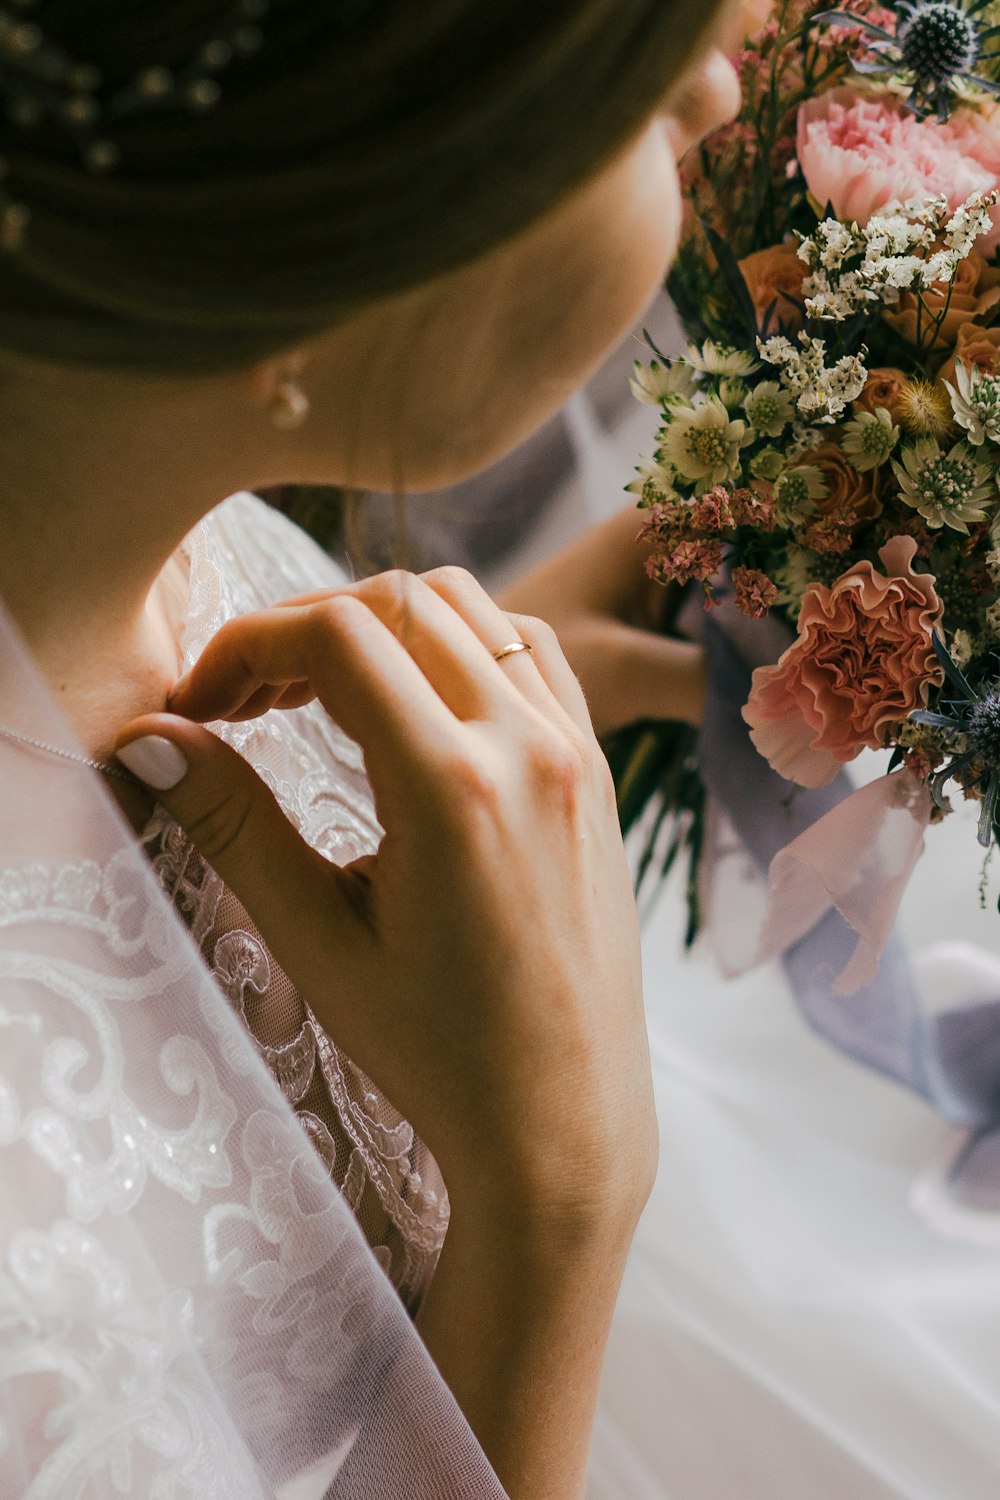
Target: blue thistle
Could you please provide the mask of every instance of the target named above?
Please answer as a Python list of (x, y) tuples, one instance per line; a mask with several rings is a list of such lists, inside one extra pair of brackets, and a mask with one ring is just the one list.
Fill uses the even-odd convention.
[(917, 710), (910, 714), (911, 721), (963, 735), (965, 748), (929, 777), (929, 785), (937, 805), (944, 807), (944, 784), (951, 779), (959, 779), (964, 787), (977, 787), (982, 798), (977, 840), (987, 849), (995, 837), (1000, 842), (997, 820), (1000, 803), (1000, 680), (993, 681), (978, 693), (954, 663), (941, 638), (935, 634), (933, 641), (935, 653), (943, 670), (946, 684), (956, 696), (942, 699), (937, 711)]
[(898, 0), (893, 7), (899, 20), (894, 34), (860, 16), (844, 11), (822, 12), (813, 19), (818, 23), (858, 29), (864, 34), (866, 48), (875, 56), (872, 61), (857, 61), (854, 65), (857, 72), (886, 76), (904, 76), (911, 82), (908, 107), (921, 118), (934, 114), (941, 121), (947, 119), (959, 82), (966, 82), (993, 94), (1000, 94), (1000, 82), (973, 70), (1000, 55), (996, 50), (987, 50), (989, 42), (1000, 33), (1000, 26), (985, 26), (979, 15), (992, 0)]

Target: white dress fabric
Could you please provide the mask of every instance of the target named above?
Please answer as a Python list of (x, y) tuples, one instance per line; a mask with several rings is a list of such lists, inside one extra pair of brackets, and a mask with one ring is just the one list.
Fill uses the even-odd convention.
[[(683, 955), (684, 881), (678, 871), (643, 923), (645, 990), (661, 1141), (660, 1173), (632, 1248), (611, 1335), (592, 1451), (588, 1500), (993, 1500), (1000, 1495), (1000, 1131), (976, 1137), (952, 1127), (916, 1096), (855, 1063), (809, 1031), (777, 963), (725, 981), (707, 944)], [(983, 855), (975, 840), (975, 807), (969, 804), (927, 834), (926, 849), (903, 900), (900, 920), (931, 1008), (1000, 994), (1000, 920), (995, 869), (984, 910), (977, 899)], [(636, 408), (619, 431), (606, 431), (591, 405), (576, 450), (577, 471), (552, 507), (565, 526), (544, 540), (551, 550), (581, 528), (581, 513), (616, 510), (636, 455), (654, 446), (649, 408)], [(743, 884), (730, 881), (718, 922), (732, 935), (761, 905), (760, 883), (748, 864)], [(884, 773), (886, 757), (866, 754), (855, 768), (866, 781)], [(520, 557), (505, 565), (506, 576), (533, 560), (531, 540)]]
[[(502, 1490), (407, 1315), (426, 1288), (446, 1224), (447, 1204), (433, 1161), (404, 1121), (322, 1032), (268, 954), (239, 905), (161, 813), (138, 842), (94, 770), (0, 739), (0, 1496), (28, 1500), (430, 1500), (503, 1500)], [(249, 495), (224, 504), (191, 535), (191, 609), (185, 649), (189, 661), (225, 617), (343, 577), (304, 536)], [(257, 766), (309, 839), (334, 860), (373, 850), (379, 836), (359, 754), (316, 710), (304, 709), (224, 731)], [(0, 609), (0, 723), (72, 752), (73, 740), (9, 622)]]
[[(260, 1054), (360, 1223), (377, 1257), (412, 1313), (432, 1274), (447, 1226), (448, 1199), (434, 1159), (383, 1095), (339, 1050), (273, 959), (242, 905), (199, 856), (180, 828), (160, 809), (144, 831), (142, 841), (160, 879), (195, 936), (209, 968), (258, 1043)], [(308, 843), (337, 864), (375, 852), (381, 834), (359, 751), (317, 704), (243, 723), (210, 726), (254, 767)], [(255, 496), (235, 495), (209, 515), (189, 537), (190, 603), (182, 650), (186, 670), (225, 621), (302, 593), (346, 583), (345, 575), (307, 536)]]

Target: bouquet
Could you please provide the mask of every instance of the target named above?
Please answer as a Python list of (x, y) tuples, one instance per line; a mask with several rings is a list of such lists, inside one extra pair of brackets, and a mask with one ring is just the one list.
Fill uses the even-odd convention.
[[(794, 788), (825, 788), (864, 747), (884, 750), (932, 822), (949, 811), (951, 796), (978, 800), (980, 841), (988, 851), (1000, 835), (1000, 209), (999, 29), (985, 0), (902, 0), (886, 7), (853, 2), (839, 11), (784, 0), (736, 59), (744, 96), (740, 115), (681, 165), (687, 224), (668, 287), (690, 342), (678, 358), (661, 354), (636, 367), (632, 391), (661, 412), (656, 451), (635, 479), (650, 576), (671, 590), (671, 619), (690, 618), (692, 592), (711, 618), (765, 623), (784, 649), (754, 670), (741, 715), (757, 753)], [(640, 724), (607, 743), (626, 831), (653, 804), (640, 877), (687, 854), (691, 938), (696, 932), (705, 814), (704, 743), (684, 724)]]

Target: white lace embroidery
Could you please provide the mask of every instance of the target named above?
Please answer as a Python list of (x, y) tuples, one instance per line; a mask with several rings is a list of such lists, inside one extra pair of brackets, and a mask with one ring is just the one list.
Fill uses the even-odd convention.
[[(432, 1156), (372, 1083), (341, 1053), (275, 963), (240, 904), (198, 856), (179, 828), (161, 812), (145, 830), (144, 840), (158, 874), (193, 933), (226, 996), (253, 1033), (265, 1062), (299, 1117), (322, 1162), (341, 1187), (377, 1255), (406, 1302), (414, 1308), (427, 1285), (447, 1228), (448, 1199)], [(256, 768), (307, 841), (338, 864), (374, 851), (380, 836), (360, 752), (317, 705), (246, 724), (212, 726)], [(191, 537), (191, 605), (184, 647), (186, 667), (227, 619), (307, 590), (344, 581), (332, 563), (286, 520), (250, 496), (236, 496), (206, 519)]]
[[(428, 1412), (432, 1433), (456, 1432), (439, 1383), (358, 1231), (411, 1308), (425, 1289), (444, 1235), (449, 1207), (435, 1164), (409, 1126), (324, 1032), (266, 949), (247, 914), (161, 810), (143, 832), (150, 865), (100, 803), (106, 857), (17, 863), (14, 853), (0, 872), (0, 1493), (28, 1500), (104, 1500), (123, 1494), (163, 1500), (266, 1500), (290, 1478), (315, 1469), (330, 1477), (367, 1433), (367, 1454), (396, 1453), (384, 1413), (398, 1414), (406, 1463), (420, 1466), (419, 1443), (406, 1442)], [(307, 709), (223, 731), (260, 771), (306, 836), (330, 859), (373, 851), (380, 836), (358, 751), (319, 711)], [(227, 616), (337, 578), (305, 538), (251, 497), (236, 497), (203, 523), (193, 538), (189, 660)], [(92, 848), (86, 806), (65, 837)], [(494, 1493), (484, 1471), (470, 1470), (468, 1494)], [(177, 922), (178, 913), (208, 965), (203, 968)], [(432, 1478), (412, 1487), (425, 1500), (438, 1493)], [(279, 1105), (265, 1065), (299, 1120)], [(27, 847), (35, 848), (30, 797), (26, 803)]]

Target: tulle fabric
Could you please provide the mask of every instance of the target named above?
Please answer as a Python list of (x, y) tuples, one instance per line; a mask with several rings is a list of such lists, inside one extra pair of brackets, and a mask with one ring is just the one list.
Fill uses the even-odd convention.
[[(502, 1490), (336, 1186), (327, 1174), (237, 1015), (222, 994), (96, 772), (0, 741), (0, 1495), (33, 1500), (102, 1500), (117, 1494), (161, 1500), (318, 1500), (322, 1496), (369, 1500), (502, 1500)], [(0, 616), (0, 722), (69, 749), (73, 742), (7, 618)]]

